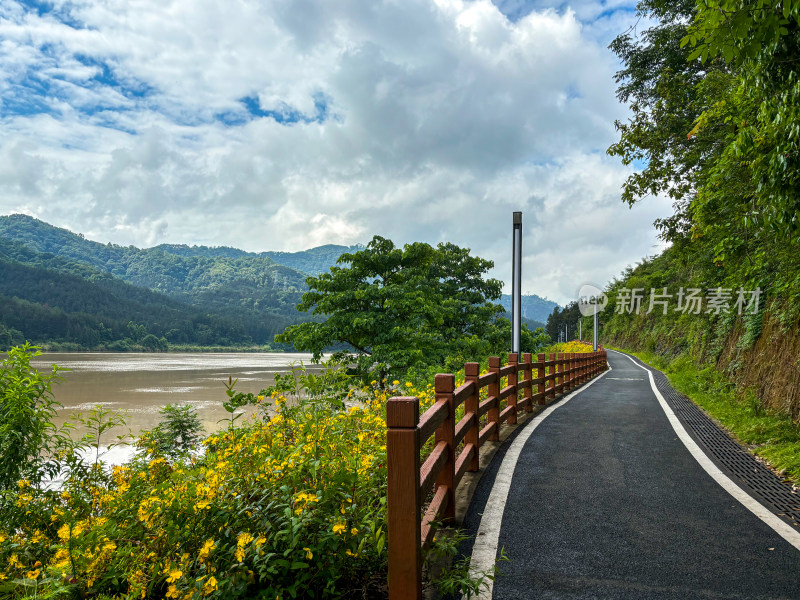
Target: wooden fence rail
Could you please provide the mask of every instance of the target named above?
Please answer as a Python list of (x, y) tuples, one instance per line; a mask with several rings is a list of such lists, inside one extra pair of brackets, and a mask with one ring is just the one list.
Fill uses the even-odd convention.
[[(436, 523), (452, 524), (455, 517), (455, 490), (465, 473), (478, 471), (480, 451), (485, 442), (498, 442), (501, 423), (516, 424), (519, 411), (533, 412), (534, 404), (543, 405), (594, 377), (607, 368), (606, 352), (601, 348), (598, 352), (539, 355), (534, 363), (531, 353), (509, 355), (508, 364), (501, 367), (500, 357), (489, 357), (489, 372), (480, 376), (478, 363), (466, 363), (464, 367), (465, 382), (456, 389), (453, 374), (440, 374), (435, 376), (435, 402), (423, 415), (419, 415), (419, 400), (415, 397), (393, 397), (387, 406), (389, 600), (421, 600), (422, 551), (432, 542)], [(433, 435), (433, 449), (425, 460), (421, 462), (420, 451)], [(463, 416), (456, 423), (457, 409), (464, 404)], [(423, 515), (423, 504), (429, 497), (430, 501)]]

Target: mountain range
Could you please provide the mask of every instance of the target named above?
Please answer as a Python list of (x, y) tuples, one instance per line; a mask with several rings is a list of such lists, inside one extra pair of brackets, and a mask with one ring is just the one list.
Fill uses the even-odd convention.
[[(344, 252), (356, 252), (364, 246), (325, 245), (301, 252), (247, 252), (236, 248), (164, 244), (147, 249), (99, 243), (31, 217), (19, 214), (0, 217), (0, 349), (26, 339), (60, 349), (132, 350), (137, 349), (159, 350), (174, 346), (273, 346), (273, 337), (288, 325), (313, 318), (295, 308), (306, 288), (305, 277), (326, 272)], [(543, 323), (556, 303), (534, 296), (524, 296), (522, 317)], [(510, 306), (510, 297), (504, 296), (500, 303)]]

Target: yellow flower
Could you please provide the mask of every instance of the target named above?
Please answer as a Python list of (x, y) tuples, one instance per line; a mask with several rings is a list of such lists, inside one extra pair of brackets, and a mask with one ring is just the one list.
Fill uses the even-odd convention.
[(340, 522), (338, 522), (332, 527), (333, 532), (339, 535), (343, 534), (345, 532), (346, 528), (345, 524)]
[(213, 575), (202, 585), (202, 592), (204, 595), (208, 595), (217, 589), (217, 581)]
[(359, 530), (355, 527), (351, 529), (351, 534), (353, 535), (357, 535)]
[(173, 570), (169, 572), (169, 575), (167, 579), (167, 583), (173, 583), (182, 577), (182, 571), (180, 570)]
[(306, 553), (306, 558), (310, 560), (313, 559), (313, 554), (311, 550), (307, 547), (304, 547), (303, 549)]
[(40, 571), (41, 570), (37, 569), (33, 571), (28, 571), (25, 576), (29, 579), (34, 580), (38, 578), (40, 574)]
[(209, 538), (203, 545), (198, 554), (198, 559), (202, 562), (207, 559), (211, 551), (215, 545), (215, 541)]
[(57, 551), (54, 557), (54, 561), (53, 566), (57, 568), (61, 568), (66, 567), (69, 563), (69, 554), (67, 550), (62, 548)]

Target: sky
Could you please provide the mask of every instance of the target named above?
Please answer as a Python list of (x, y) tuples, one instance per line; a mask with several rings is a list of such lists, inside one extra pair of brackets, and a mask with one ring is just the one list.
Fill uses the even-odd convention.
[(251, 251), (274, 250), (297, 251), (328, 243), (366, 243), (377, 233), (398, 243), (450, 241), (496, 263), (491, 275), (510, 284), (512, 211), (523, 211), (523, 290), (564, 303), (575, 298), (582, 283), (604, 284), (631, 264), (664, 248), (651, 222), (672, 212), (668, 199), (650, 197), (630, 209), (620, 201), (620, 187), (634, 169), (605, 154), (617, 137), (614, 121), (627, 119), (628, 109), (616, 100), (614, 74), (621, 66), (607, 46), (618, 33), (644, 24), (636, 20), (634, 0), (494, 0), (208, 0), (0, 0), (0, 214), (25, 213), (98, 241), (146, 247), (162, 243), (228, 245)]

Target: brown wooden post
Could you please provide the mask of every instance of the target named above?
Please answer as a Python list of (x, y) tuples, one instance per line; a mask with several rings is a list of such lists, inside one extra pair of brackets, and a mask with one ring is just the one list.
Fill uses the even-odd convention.
[(515, 369), (512, 373), (508, 375), (507, 380), (509, 386), (514, 386), (514, 391), (508, 398), (508, 405), (513, 407), (507, 420), (508, 424), (517, 424), (517, 408), (518, 392), (517, 388), (518, 378), (518, 373), (516, 369), (519, 362), (517, 353), (509, 353), (508, 360), (508, 365), (514, 367)]
[(390, 600), (422, 600), (421, 580), (422, 573), (421, 528), (420, 467), (418, 426), (419, 418), (419, 400), (413, 397), (394, 397), (387, 402), (387, 465), (388, 471), (387, 494), (388, 544), (388, 579)]
[(563, 361), (564, 353), (556, 353), (555, 358), (556, 363), (555, 368), (557, 375), (557, 384), (555, 385), (556, 393), (560, 390), (563, 394), (564, 372), (564, 363)]
[(570, 389), (574, 388), (577, 384), (576, 379), (576, 353), (569, 353), (569, 373), (568, 377)]
[(555, 375), (557, 372), (557, 353), (549, 353), (549, 362), (553, 363), (550, 369), (552, 375), (554, 375), (551, 380), (550, 393), (550, 397), (554, 400), (556, 396), (556, 379)]
[[(523, 353), (523, 380), (529, 381), (533, 379), (532, 361), (532, 357), (531, 353)], [(533, 412), (532, 397), (533, 392), (531, 384), (523, 390), (523, 396), (527, 401), (525, 407), (525, 412), (529, 413)]]
[[(500, 363), (499, 357), (489, 357), (488, 361), (490, 373), (495, 373), (497, 376), (494, 382), (488, 385), (488, 396), (498, 398), (500, 386), (499, 388), (500, 379), (499, 375)], [(487, 441), (499, 442), (499, 399), (494, 407), (489, 409), (487, 418), (489, 423), (494, 423), (497, 425)]]
[[(538, 353), (537, 358), (537, 377), (543, 379), (546, 375), (546, 367), (545, 369), (546, 355), (543, 353)], [(537, 386), (537, 394), (540, 394), (537, 404), (542, 405), (546, 405), (546, 382), (542, 380)]]
[(479, 455), (480, 443), (479, 436), (480, 424), (478, 416), (480, 392), (478, 388), (479, 369), (480, 367), (479, 363), (471, 362), (465, 364), (464, 368), (465, 376), (465, 383), (470, 382), (474, 382), (474, 392), (465, 401), (465, 414), (474, 414), (474, 419), (472, 427), (465, 433), (464, 444), (473, 444), (475, 449), (468, 471), (476, 473), (479, 469)]
[(443, 441), (447, 444), (448, 454), (446, 461), (435, 483), (437, 489), (441, 486), (446, 486), (446, 492), (447, 498), (445, 508), (441, 515), (444, 524), (449, 525), (455, 520), (455, 499), (454, 495), (455, 467), (455, 447), (454, 443), (455, 431), (455, 405), (453, 394), (455, 387), (455, 376), (451, 374), (436, 374), (435, 379), (435, 398), (436, 402), (443, 400), (448, 403), (448, 415), (435, 432), (435, 444)]

